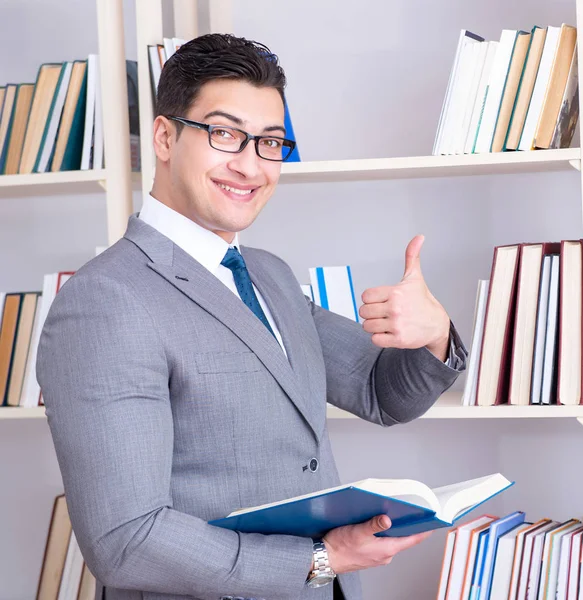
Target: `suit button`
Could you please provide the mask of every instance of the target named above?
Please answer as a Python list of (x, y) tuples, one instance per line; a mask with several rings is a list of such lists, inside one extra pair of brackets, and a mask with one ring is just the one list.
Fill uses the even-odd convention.
[(309, 468), (311, 472), (316, 472), (319, 466), (319, 463), (317, 459), (316, 458), (312, 458), (309, 463)]

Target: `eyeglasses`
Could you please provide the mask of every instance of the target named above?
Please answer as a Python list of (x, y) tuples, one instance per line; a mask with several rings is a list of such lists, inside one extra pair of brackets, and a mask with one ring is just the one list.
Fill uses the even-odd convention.
[(187, 126), (207, 131), (210, 146), (220, 151), (230, 153), (241, 153), (252, 139), (255, 143), (255, 149), (258, 156), (266, 160), (282, 162), (287, 160), (291, 155), (296, 145), (295, 141), (275, 136), (256, 136), (234, 127), (222, 125), (210, 125), (175, 116), (167, 116), (167, 118)]

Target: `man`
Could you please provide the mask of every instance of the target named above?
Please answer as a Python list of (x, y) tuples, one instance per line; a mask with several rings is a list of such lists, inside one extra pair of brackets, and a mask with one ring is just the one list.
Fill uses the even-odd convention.
[(274, 192), (283, 162), (294, 145), (285, 139), (283, 93), (285, 77), (275, 58), (264, 46), (227, 35), (207, 35), (185, 44), (165, 65), (159, 85), (153, 140), (157, 158), (154, 186), (139, 215), (131, 217), (125, 237), (78, 271), (57, 296), (47, 319), (39, 348), (38, 371), (74, 529), (86, 562), (99, 581), (98, 598), (159, 600), (239, 598), (302, 599), (361, 598), (356, 571), (389, 562), (396, 553), (421, 541), (425, 535), (392, 539), (373, 536), (391, 525), (385, 515), (363, 524), (335, 529), (322, 540), (279, 535), (241, 534), (207, 524), (238, 508), (258, 505), (339, 485), (326, 427), (326, 400), (371, 422), (386, 426), (413, 420), (427, 410), (464, 368), (466, 353), (445, 311), (426, 287), (420, 268), (421, 237), (414, 238), (407, 248), (405, 276), (398, 285), (365, 290), (360, 310), (363, 326), (322, 309), (307, 300), (287, 264), (265, 251), (238, 246), (237, 233), (251, 224)]

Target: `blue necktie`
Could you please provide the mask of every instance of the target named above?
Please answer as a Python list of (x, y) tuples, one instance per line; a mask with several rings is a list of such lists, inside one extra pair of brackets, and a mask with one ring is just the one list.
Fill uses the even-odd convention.
[(259, 319), (266, 327), (275, 338), (275, 335), (263, 311), (256, 295), (244, 260), (242, 256), (236, 248), (230, 247), (227, 252), (221, 263), (233, 273), (235, 284), (241, 299), (244, 303)]

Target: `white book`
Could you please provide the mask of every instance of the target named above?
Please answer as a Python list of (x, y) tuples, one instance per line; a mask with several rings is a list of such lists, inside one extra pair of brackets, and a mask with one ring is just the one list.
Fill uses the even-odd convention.
[(533, 148), (534, 137), (541, 112), (547, 86), (551, 72), (555, 54), (560, 36), (561, 27), (547, 26), (547, 33), (539, 66), (524, 125), (518, 147), (518, 150), (527, 151)]
[(443, 102), (438, 124), (437, 132), (432, 153), (434, 155), (440, 154), (440, 145), (451, 96), (455, 84), (458, 67), (463, 48), (468, 44), (484, 41), (482, 37), (463, 29), (460, 33), (453, 64), (451, 69), (445, 96)]
[(577, 519), (573, 519), (556, 530), (550, 533), (545, 540), (545, 545), (542, 566), (541, 582), (539, 588), (539, 598), (542, 600), (555, 600), (557, 588), (561, 551), (562, 547), (561, 542), (564, 536), (572, 532), (581, 526), (581, 522)]
[(445, 600), (449, 579), (450, 570), (452, 561), (453, 551), (457, 532), (456, 528), (448, 532), (445, 546), (439, 585), (437, 597), (437, 600)]
[(454, 153), (455, 149), (454, 145), (458, 130), (461, 128), (463, 116), (467, 101), (477, 54), (476, 49), (482, 43), (472, 43), (467, 45), (463, 48), (455, 84), (452, 93), (445, 124), (440, 147), (440, 154), (449, 155)]
[[(523, 551), (520, 569), (520, 579), (518, 589), (516, 595), (516, 600), (526, 600), (530, 579), (530, 570), (534, 560), (533, 549), (536, 536), (539, 532), (545, 532), (557, 526), (557, 522), (553, 521), (549, 521), (538, 528), (531, 533), (527, 534), (524, 543)], [(538, 559), (539, 569), (541, 558), (539, 554)], [(542, 544), (541, 546), (541, 553), (542, 551)]]
[(164, 37), (163, 42), (165, 58), (167, 60), (174, 54), (175, 50), (172, 38), (168, 38)]
[(46, 134), (44, 138), (39, 162), (37, 167), (36, 172), (43, 173), (49, 170), (50, 162), (53, 152), (59, 126), (72, 72), (73, 62), (67, 61), (65, 65), (57, 90), (57, 95), (55, 99), (50, 113), (48, 127)]
[(472, 65), (471, 75), (464, 108), (461, 113), (461, 117), (459, 125), (456, 130), (452, 144), (452, 154), (463, 154), (465, 150), (465, 145), (469, 130), (479, 85), (486, 60), (489, 45), (488, 42), (484, 42), (472, 45), (474, 52), (474, 59)]
[(468, 360), (468, 365), (466, 378), (462, 401), (462, 405), (467, 406), (474, 406), (476, 402), (477, 382), (483, 336), (489, 285), (489, 280), (479, 280), (474, 315), (473, 333)]
[(579, 575), (581, 559), (581, 552), (583, 540), (583, 532), (578, 532), (573, 535), (571, 543), (571, 551), (568, 575), (567, 594), (567, 600), (578, 600)]
[(95, 104), (95, 122), (93, 156), (93, 160), (92, 169), (104, 169), (104, 145), (103, 122), (101, 81), (100, 62), (99, 56), (97, 54), (95, 59), (96, 79)]
[(157, 90), (158, 85), (161, 74), (161, 70), (160, 59), (158, 49), (156, 45), (149, 45), (148, 48), (149, 59), (150, 69), (150, 77), (153, 79), (154, 87)]
[(71, 533), (66, 557), (57, 600), (77, 600), (77, 594), (79, 589), (83, 568), (83, 558), (73, 530)]
[(352, 281), (350, 266), (340, 266), (336, 267), (315, 267), (309, 269), (314, 298), (314, 302), (319, 306), (358, 322), (358, 314)]
[(27, 360), (22, 391), (20, 401), (20, 406), (29, 407), (35, 407), (39, 405), (40, 391), (40, 387), (37, 381), (36, 374), (36, 363), (38, 347), (42, 330), (51, 304), (56, 294), (58, 278), (58, 273), (54, 273), (45, 275), (43, 281), (43, 290), (39, 302), (35, 316)]
[(89, 54), (87, 62), (86, 108), (85, 117), (83, 141), (81, 164), (81, 170), (88, 170), (91, 166), (91, 154), (94, 143), (95, 115), (96, 96), (98, 69), (97, 54)]
[(488, 41), (487, 46), (486, 55), (484, 65), (480, 75), (477, 90), (469, 124), (465, 140), (464, 153), (469, 154), (473, 153), (480, 121), (483, 113), (488, 87), (488, 83), (498, 47), (498, 41)]
[(299, 287), (301, 287), (303, 294), (309, 298), (313, 301), (314, 301), (314, 297), (312, 289), (312, 286), (308, 284), (303, 284)]
[(554, 372), (556, 367), (555, 360), (555, 356), (557, 347), (558, 327), (558, 314), (559, 294), (560, 272), (560, 257), (557, 255), (552, 255), (549, 291), (549, 297), (547, 317), (547, 327), (544, 352), (541, 395), (541, 403), (546, 405), (551, 404), (554, 398)]
[(460, 599), (463, 589), (471, 537), (472, 530), (494, 521), (491, 517), (485, 515), (458, 527), (452, 558), (452, 561), (447, 589), (447, 600)]
[(583, 528), (580, 523), (576, 528), (568, 532), (562, 537), (560, 545), (560, 551), (558, 573), (557, 578), (556, 595), (548, 597), (558, 600), (567, 600), (569, 573), (571, 562), (572, 549), (573, 547), (572, 543), (578, 533), (583, 533)]
[(490, 153), (499, 111), (509, 69), (518, 32), (514, 30), (504, 29), (502, 33), (490, 75), (483, 113), (479, 125), (474, 153)]
[(491, 600), (500, 599), (507, 599), (510, 591), (513, 562), (516, 548), (516, 543), (518, 534), (532, 526), (532, 523), (523, 523), (510, 531), (499, 538), (495, 556), (495, 561), (490, 596)]
[(538, 531), (534, 536), (530, 566), (528, 573), (528, 579), (526, 600), (538, 600), (539, 586), (543, 561), (543, 553), (545, 540), (552, 530), (558, 527), (559, 523), (556, 522)]
[(531, 385), (530, 404), (541, 404), (542, 379), (542, 373), (544, 358), (544, 352), (547, 328), (547, 318), (550, 287), (550, 278), (552, 255), (543, 256), (540, 281), (536, 322), (536, 326), (533, 356), (533, 365)]

